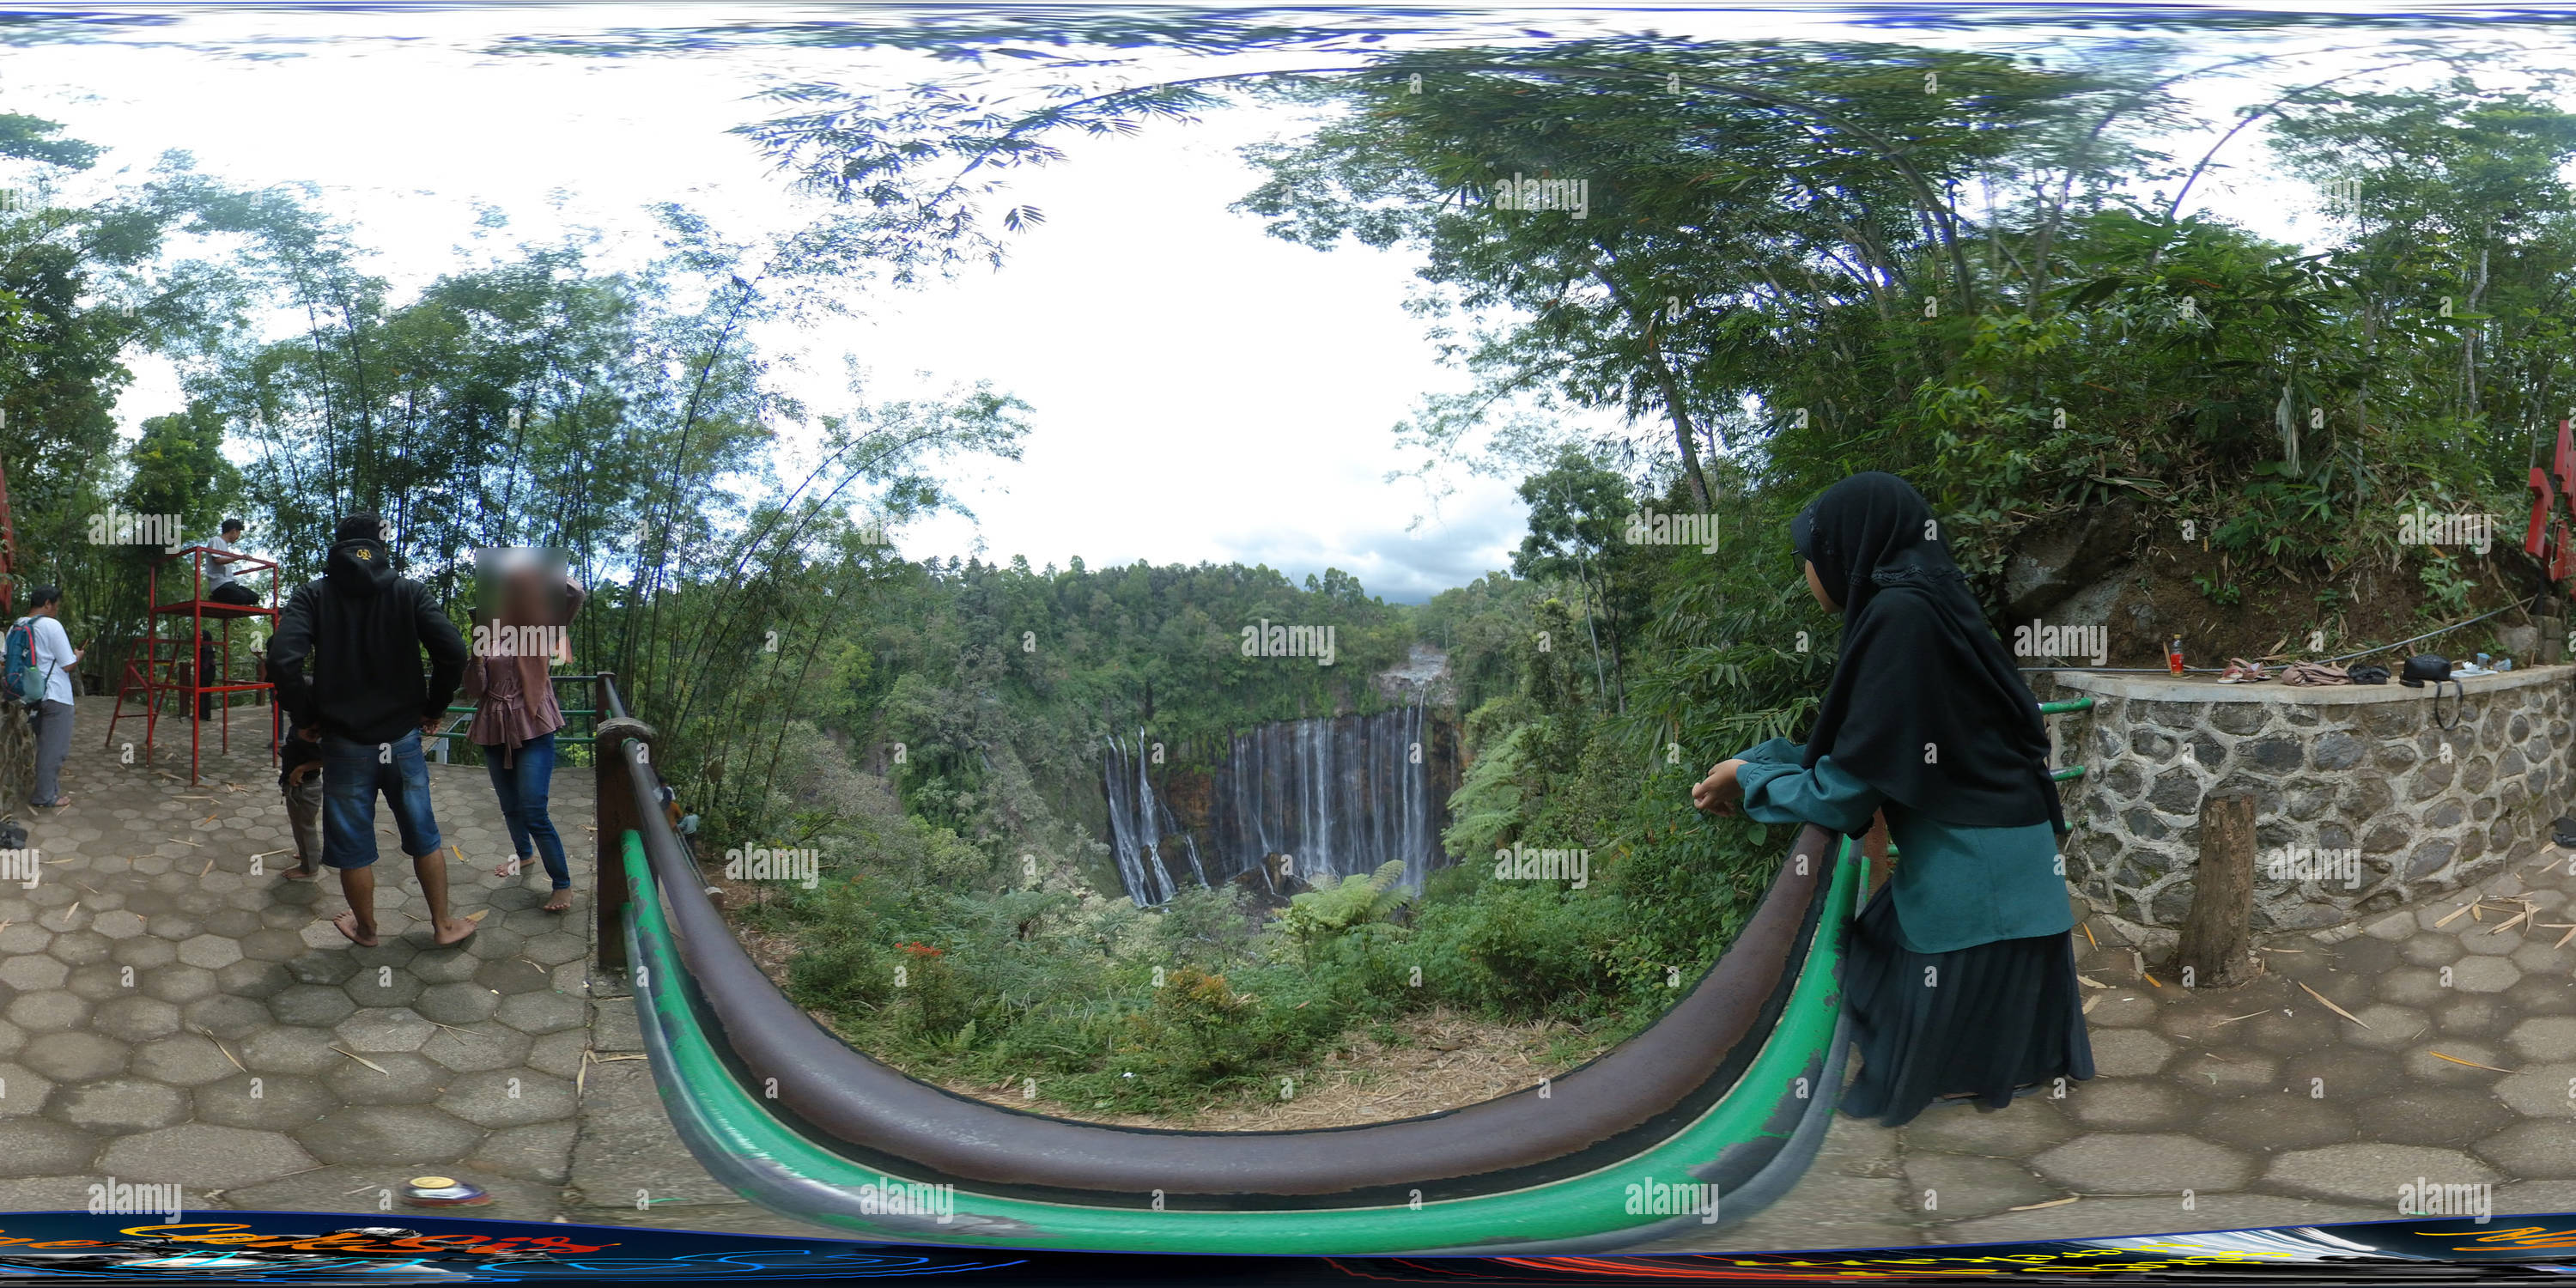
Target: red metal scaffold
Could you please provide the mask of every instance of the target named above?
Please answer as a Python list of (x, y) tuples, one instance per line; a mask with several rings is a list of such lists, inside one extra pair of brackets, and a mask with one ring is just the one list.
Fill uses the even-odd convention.
[[(128, 659), (108, 731), (108, 745), (114, 745), (116, 723), (125, 716), (128, 695), (139, 695), (146, 725), (145, 756), (150, 757), (161, 697), (178, 695), (183, 715), (207, 695), (224, 695), (221, 748), (229, 753), (230, 693), (269, 693), (273, 687), (265, 681), (231, 682), (224, 675), (201, 675), (198, 660), (207, 620), (221, 621), (224, 634), (214, 653), (218, 669), (229, 656), (232, 624), (242, 618), (278, 618), (277, 588), (273, 577), (267, 605), (239, 605), (205, 599), (205, 562), (211, 551), (197, 544), (171, 553), (169, 560), (156, 561), (149, 572), (147, 631), (141, 660)], [(188, 599), (160, 603), (158, 580), (162, 564), (186, 556), (192, 565)], [(277, 570), (277, 563), (237, 552), (224, 553), (235, 574)], [(191, 720), (191, 786), (198, 785), (204, 720)], [(272, 762), (277, 755), (278, 717), (272, 697), (269, 746)], [(187, 623), (185, 638), (170, 638), (162, 629), (164, 623)]]

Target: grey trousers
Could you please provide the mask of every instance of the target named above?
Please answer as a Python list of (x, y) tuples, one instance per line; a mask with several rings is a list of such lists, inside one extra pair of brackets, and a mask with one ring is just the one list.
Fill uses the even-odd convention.
[(320, 820), (324, 797), (323, 774), (317, 765), (314, 770), (297, 783), (284, 788), (283, 793), (296, 845), (297, 866), (304, 869), (317, 869), (321, 863), (323, 844)]
[(35, 782), (31, 804), (50, 805), (60, 797), (59, 772), (69, 750), (74, 714), (74, 704), (46, 700), (39, 705)]

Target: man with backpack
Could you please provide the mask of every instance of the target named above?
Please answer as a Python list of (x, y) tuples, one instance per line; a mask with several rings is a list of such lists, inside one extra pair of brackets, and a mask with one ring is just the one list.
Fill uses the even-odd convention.
[[(395, 575), (382, 519), (362, 511), (341, 520), (321, 578), (294, 591), (267, 652), (270, 679), (299, 739), (319, 745), (323, 786), (322, 863), (337, 870), (350, 909), (332, 923), (354, 944), (376, 946), (374, 810), (379, 792), (386, 798), (431, 914), (435, 945), (458, 945), (475, 932), (474, 923), (449, 916), (446, 860), (432, 809), (422, 735), (436, 728), (461, 680), (469, 657), (465, 641), (418, 582)], [(421, 657), (426, 649), (431, 667), (424, 678)]]
[(30, 593), (30, 615), (11, 627), (6, 641), (5, 666), (10, 698), (17, 704), (33, 707), (36, 713), (37, 745), (35, 785), (31, 805), (59, 809), (70, 804), (59, 788), (60, 769), (68, 753), (74, 714), (73, 668), (83, 653), (73, 648), (59, 620), (62, 592), (55, 586), (38, 586)]

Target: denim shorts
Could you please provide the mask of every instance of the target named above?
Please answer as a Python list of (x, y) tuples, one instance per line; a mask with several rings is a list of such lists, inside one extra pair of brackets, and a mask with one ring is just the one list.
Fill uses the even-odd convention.
[(324, 864), (336, 869), (364, 868), (376, 863), (375, 812), (377, 794), (381, 792), (389, 804), (407, 856), (426, 856), (441, 849), (442, 840), (432, 812), (428, 773), (418, 731), (413, 731), (385, 745), (355, 743), (326, 734), (322, 737)]

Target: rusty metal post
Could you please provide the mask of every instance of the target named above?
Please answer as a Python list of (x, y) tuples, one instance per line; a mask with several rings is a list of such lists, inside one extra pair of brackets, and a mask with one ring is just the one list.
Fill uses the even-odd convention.
[(629, 767), (637, 743), (649, 748), (658, 735), (650, 726), (629, 716), (613, 682), (613, 673), (602, 671), (597, 679), (598, 707), (606, 716), (595, 728), (595, 962), (604, 971), (623, 971), (627, 965), (624, 919), (631, 897), (623, 854), (623, 836), (630, 830), (640, 830), (640, 813), (650, 805), (637, 800)]

